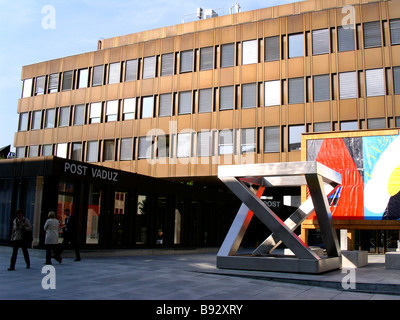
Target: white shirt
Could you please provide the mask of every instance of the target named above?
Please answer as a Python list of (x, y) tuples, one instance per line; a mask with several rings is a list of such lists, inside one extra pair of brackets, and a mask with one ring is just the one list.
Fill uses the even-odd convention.
[(44, 229), (45, 230), (46, 230), (45, 244), (58, 244), (59, 222), (57, 219), (48, 219), (45, 224)]

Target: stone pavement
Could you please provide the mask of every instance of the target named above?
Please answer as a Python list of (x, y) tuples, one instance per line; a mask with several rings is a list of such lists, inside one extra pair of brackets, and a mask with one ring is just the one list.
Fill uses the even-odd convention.
[[(62, 264), (53, 261), (55, 289), (43, 289), (42, 282), (45, 286), (51, 283), (49, 279), (51, 273), (42, 273), (45, 252), (38, 250), (31, 250), (31, 269), (26, 269), (21, 249), (18, 257), (15, 271), (8, 271), (11, 254), (11, 247), (0, 247), (0, 300), (149, 300), (166, 301), (190, 300), (194, 301), (259, 300), (400, 300), (400, 270), (385, 270), (384, 255), (370, 255), (368, 266), (354, 270), (353, 274), (337, 270), (318, 275), (216, 269), (216, 252), (191, 253), (183, 250), (174, 254), (91, 257), (82, 252), (82, 261), (75, 262), (71, 252), (65, 252)], [(342, 284), (351, 275), (355, 281), (355, 289), (344, 288)]]

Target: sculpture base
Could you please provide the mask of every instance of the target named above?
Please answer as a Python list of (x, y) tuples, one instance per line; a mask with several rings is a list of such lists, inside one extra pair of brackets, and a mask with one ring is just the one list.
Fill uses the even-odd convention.
[(234, 256), (217, 256), (217, 268), (224, 269), (249, 270), (256, 271), (284, 272), (295, 273), (317, 274), (341, 268), (340, 257), (322, 257), (318, 260), (308, 259), (299, 259), (294, 257), (284, 256), (268, 256), (240, 255)]

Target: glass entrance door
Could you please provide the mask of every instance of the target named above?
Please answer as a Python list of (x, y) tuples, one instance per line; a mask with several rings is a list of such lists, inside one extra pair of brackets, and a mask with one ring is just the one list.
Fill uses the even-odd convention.
[(86, 244), (99, 244), (99, 222), (101, 205), (101, 201), (102, 193), (100, 188), (94, 184), (89, 184), (88, 205), (87, 221), (86, 240)]
[(112, 245), (124, 245), (124, 231), (125, 227), (126, 207), (127, 192), (122, 192), (116, 191), (114, 195), (114, 207), (112, 221)]

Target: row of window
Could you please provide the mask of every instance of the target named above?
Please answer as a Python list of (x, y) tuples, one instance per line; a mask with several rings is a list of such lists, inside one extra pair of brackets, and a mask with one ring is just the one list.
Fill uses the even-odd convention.
[[(168, 135), (161, 134), (100, 141), (94, 141), (53, 144), (48, 144), (40, 146), (34, 145), (27, 147), (16, 147), (16, 158), (56, 155), (54, 156), (80, 161), (92, 162), (115, 161), (129, 161), (137, 159), (179, 158), (198, 157), (206, 157), (220, 155), (256, 153), (274, 153), (281, 152), (285, 134), (284, 127), (276, 126), (271, 127), (215, 130), (198, 132), (192, 131)], [(288, 129), (288, 151), (300, 150), (301, 144), (301, 134), (307, 131), (304, 125), (290, 125)], [(386, 118), (367, 119), (367, 129), (380, 129), (387, 128)], [(314, 123), (313, 132), (332, 131), (330, 122)], [(348, 121), (340, 123), (340, 130), (358, 130), (358, 121)], [(395, 125), (400, 128), (400, 117), (397, 116)], [(260, 137), (264, 135), (262, 151)]]
[[(206, 157), (217, 155), (254, 153), (259, 152), (257, 141), (262, 128), (248, 128), (232, 130), (231, 129), (181, 133), (174, 135), (165, 135), (136, 137), (98, 141), (93, 141), (70, 143), (63, 143), (55, 145), (51, 144), (40, 146), (16, 147), (16, 158), (54, 155), (64, 158), (69, 158), (73, 160), (91, 162), (113, 161), (117, 160), (124, 161), (128, 161), (138, 159), (152, 159), (169, 157), (171, 158)], [(280, 152), (281, 148), (280, 133), (280, 127), (264, 127), (264, 153)], [(290, 150), (296, 150), (300, 148), (300, 142), (301, 132), (304, 132), (304, 125), (289, 127), (290, 137)], [(237, 141), (240, 151), (234, 150), (234, 141)], [(175, 142), (176, 148), (173, 147)]]
[[(104, 85), (118, 83), (122, 81), (132, 81), (141, 79), (148, 79), (160, 76), (168, 76), (176, 74), (196, 71), (197, 48), (195, 51), (191, 50), (148, 57), (96, 66), (36, 77), (37, 78), (24, 79), (22, 97), (27, 97), (49, 93)], [(220, 67), (223, 68), (238, 65), (238, 55), (240, 44), (230, 43), (219, 46), (200, 48), (199, 53), (199, 71), (214, 69), (217, 64), (217, 51), (220, 50)], [(264, 61), (276, 61), (285, 58), (284, 45), (287, 36), (274, 36), (265, 38)], [(326, 54), (332, 52), (331, 35), (334, 29), (312, 30), (312, 55)], [(357, 46), (357, 26), (337, 27), (337, 47), (339, 52), (355, 50)], [(363, 23), (363, 36), (364, 48), (382, 47), (381, 21)], [(288, 58), (300, 57), (308, 54), (305, 39), (308, 33), (288, 34)], [(242, 65), (259, 63), (259, 40), (250, 40), (241, 42), (242, 50)], [(400, 19), (390, 20), (391, 45), (400, 45)]]
[[(88, 105), (77, 105), (72, 107), (64, 107), (20, 113), (19, 131), (46, 129), (51, 128), (123, 120), (151, 118), (155, 116), (162, 117), (177, 115), (191, 114), (194, 110), (195, 101), (194, 97), (198, 97), (198, 113), (214, 112), (216, 90), (209, 88), (196, 91), (188, 91), (176, 93), (169, 93), (145, 97), (92, 103)], [(333, 99), (332, 88), (333, 80), (331, 74), (313, 76), (309, 84), (305, 77), (288, 79), (287, 83), (288, 89), (287, 102), (283, 93), (285, 85), (279, 80), (264, 82), (264, 107), (281, 105), (282, 103), (295, 104), (308, 102), (308, 86), (313, 85), (313, 102), (329, 101)], [(387, 94), (386, 82), (388, 69), (365, 70), (365, 85), (367, 97), (382, 96)], [(339, 83), (339, 99), (352, 99), (360, 96), (360, 71), (339, 73), (338, 79)], [(258, 83), (241, 84), (240, 100), (242, 109), (255, 108), (259, 105), (257, 97), (262, 89)], [(237, 97), (235, 93), (239, 90), (240, 86), (228, 86), (219, 88), (219, 110), (231, 110), (237, 108)], [(393, 67), (393, 86), (395, 94), (400, 94), (400, 67)], [(176, 112), (174, 107), (176, 99), (178, 108)]]

